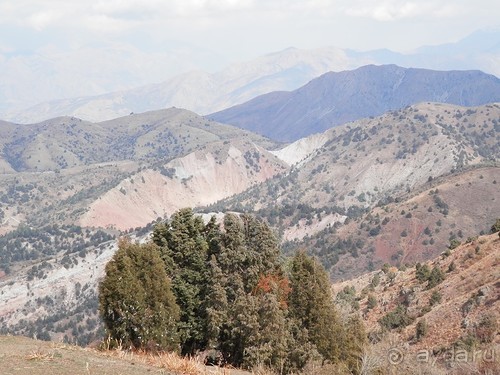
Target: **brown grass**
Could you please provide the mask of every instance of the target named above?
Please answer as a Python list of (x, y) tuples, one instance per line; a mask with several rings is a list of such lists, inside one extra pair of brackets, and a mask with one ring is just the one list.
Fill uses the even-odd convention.
[(54, 353), (45, 353), (39, 350), (35, 351), (34, 351), (29, 354), (25, 356), (25, 359), (31, 361), (50, 361), (54, 359)]

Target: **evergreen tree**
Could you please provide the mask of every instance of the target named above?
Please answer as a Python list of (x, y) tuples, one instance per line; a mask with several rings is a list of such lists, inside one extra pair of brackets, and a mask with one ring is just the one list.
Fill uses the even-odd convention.
[(247, 368), (258, 363), (274, 369), (279, 373), (282, 373), (290, 367), (288, 363), (288, 356), (292, 343), (293, 345), (289, 324), (289, 322), (286, 317), (287, 311), (280, 302), (277, 295), (273, 292), (248, 296), (253, 300), (250, 305), (255, 307), (251, 314), (257, 317), (256, 321), (257, 323), (256, 329), (249, 331), (246, 340), (244, 352), (244, 364)]
[(175, 350), (178, 346), (177, 323), (179, 316), (179, 308), (170, 287), (170, 281), (165, 271), (164, 264), (161, 259), (158, 247), (153, 244), (133, 244), (123, 239), (119, 244), (119, 248), (112, 259), (106, 266), (106, 274), (99, 286), (99, 308), (108, 333), (112, 338), (125, 344), (140, 348), (144, 347)]
[(361, 358), (367, 343), (367, 336), (364, 325), (360, 316), (356, 314), (357, 315), (348, 316), (343, 323), (341, 328), (342, 336), (342, 344), (340, 350), (340, 359), (352, 373), (357, 374), (360, 367)]
[(287, 364), (287, 356), (290, 349), (289, 344), (290, 337), (287, 319), (287, 296), (288, 281), (281, 276), (282, 272), (278, 261), (279, 255), (278, 245), (271, 230), (263, 223), (248, 215), (239, 216), (232, 214), (227, 214), (224, 219), (224, 232), (218, 231), (213, 222), (209, 222), (205, 230), (209, 238), (211, 280), (206, 302), (208, 329), (211, 344), (215, 342), (215, 334), (219, 333), (217, 346), (221, 351), (226, 361), (236, 366), (249, 366), (261, 363), (277, 368), (284, 368)]
[(246, 252), (244, 241), (243, 227), (239, 217), (233, 214), (227, 214), (224, 218), (224, 232), (221, 236), (220, 250), (217, 259), (222, 271), (227, 277), (226, 291), (229, 304), (233, 303), (239, 295), (245, 292), (244, 280)]
[(297, 372), (311, 360), (322, 359), (345, 367), (355, 373), (366, 335), (358, 317), (340, 318), (334, 306), (328, 275), (321, 265), (303, 252), (297, 253), (290, 263), (290, 271), (286, 274), (280, 262), (278, 242), (269, 227), (262, 222), (248, 215), (225, 214), (222, 230), (213, 217), (206, 225), (188, 208), (175, 213), (170, 220), (155, 227), (151, 243), (140, 245), (122, 241), (115, 256), (106, 267), (106, 276), (100, 287), (100, 309), (108, 331), (113, 338), (140, 348), (174, 349), (179, 346), (184, 354), (192, 354), (197, 351), (208, 349), (217, 351), (227, 363), (237, 366), (251, 367), (260, 364), (270, 367), (279, 373)]
[(174, 213), (168, 223), (157, 226), (153, 233), (153, 242), (162, 247), (161, 251), (167, 272), (172, 279), (172, 288), (181, 311), (179, 327), (183, 354), (191, 354), (200, 349), (204, 348), (206, 344), (206, 323), (204, 307), (204, 302), (208, 278), (207, 259), (208, 245), (204, 235), (205, 227), (201, 218), (195, 216), (191, 209), (187, 208)]
[(228, 309), (229, 309), (225, 287), (226, 283), (226, 278), (219, 266), (214, 255), (212, 255), (209, 264), (209, 284), (205, 301), (204, 300), (206, 315), (206, 333), (207, 347), (210, 349), (215, 349), (220, 350), (220, 341), (223, 330), (227, 325), (228, 317)]
[(342, 334), (338, 315), (334, 306), (332, 296), (330, 290), (330, 283), (326, 272), (322, 266), (312, 258), (308, 256), (303, 252), (298, 252), (292, 260), (291, 267), (290, 278), (292, 290), (290, 294), (290, 298), (289, 305), (291, 316), (297, 320), (308, 332), (308, 338), (315, 346), (324, 359), (334, 362), (338, 361), (340, 357), (340, 350)]
[(247, 288), (253, 288), (263, 274), (268, 274), (274, 272), (280, 268), (279, 257), (280, 252), (277, 240), (269, 227), (263, 222), (249, 215), (242, 215), (241, 219), (243, 224), (244, 236), (246, 248), (246, 254), (244, 263), (245, 275), (245, 284)]

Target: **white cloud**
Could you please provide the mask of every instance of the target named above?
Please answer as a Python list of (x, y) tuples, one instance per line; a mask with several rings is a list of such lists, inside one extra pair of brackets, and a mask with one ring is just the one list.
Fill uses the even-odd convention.
[(377, 21), (394, 21), (402, 19), (407, 19), (419, 17), (430, 17), (435, 18), (450, 17), (463, 14), (464, 10), (463, 4), (458, 1), (453, 2), (441, 0), (428, 1), (388, 0), (359, 0), (353, 2), (345, 9), (345, 13), (350, 16), (371, 18)]
[(39, 31), (58, 22), (61, 18), (65, 17), (63, 13), (57, 10), (46, 10), (37, 12), (30, 15), (27, 19), (27, 23), (36, 30)]
[(124, 20), (119, 18), (115, 18), (104, 14), (92, 14), (85, 17), (84, 22), (85, 26), (90, 30), (95, 32), (109, 34), (118, 34), (128, 30), (132, 29), (140, 24), (140, 22), (135, 20)]
[[(386, 47), (395, 49), (414, 48), (422, 44), (434, 44), (458, 39), (479, 28), (498, 25), (499, 0), (380, 0), (39, 0), (0, 1), (0, 25), (5, 29), (13, 25), (24, 39), (31, 32), (38, 33), (32, 44), (46, 42), (41, 36), (47, 39), (57, 38), (49, 42), (71, 45), (83, 45), (97, 41), (118, 40), (141, 47), (141, 37), (160, 44), (172, 40), (195, 47), (210, 45), (210, 49), (229, 55), (228, 49), (240, 48), (231, 53), (241, 56), (252, 48), (263, 53), (295, 45), (304, 48), (331, 45), (361, 49)], [(0, 43), (7, 43), (15, 48), (16, 38), (3, 39), (0, 34)], [(407, 23), (401, 21), (412, 20), (411, 31)]]

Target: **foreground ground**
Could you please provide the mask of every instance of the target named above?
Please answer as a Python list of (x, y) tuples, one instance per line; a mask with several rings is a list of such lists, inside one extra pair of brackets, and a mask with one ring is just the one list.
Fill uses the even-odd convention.
[(48, 375), (133, 375), (152, 374), (173, 375), (177, 374), (196, 375), (250, 375), (250, 373), (237, 370), (221, 369), (213, 367), (206, 367), (194, 360), (187, 360), (174, 356), (165, 356), (139, 355), (116, 351), (99, 352), (99, 351), (60, 343), (40, 341), (23, 337), (11, 336), (0, 336), (0, 373), (4, 375)]

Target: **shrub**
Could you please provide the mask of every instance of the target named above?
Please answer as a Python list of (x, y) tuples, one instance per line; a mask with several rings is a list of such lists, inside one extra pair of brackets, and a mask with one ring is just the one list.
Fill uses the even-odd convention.
[(448, 268), (448, 272), (453, 272), (456, 268), (455, 262), (453, 261), (452, 261), (449, 266)]
[(376, 297), (372, 294), (371, 293), (368, 297), (367, 302), (367, 308), (370, 310), (376, 307), (377, 305), (377, 301)]
[(427, 335), (428, 331), (428, 327), (427, 323), (425, 319), (420, 319), (416, 325), (416, 329), (415, 336), (417, 340), (419, 340)]
[(422, 265), (419, 263), (417, 263), (416, 266), (416, 278), (422, 283), (428, 280), (430, 273), (431, 272), (429, 268), (426, 264)]
[(427, 284), (428, 289), (430, 289), (441, 283), (445, 278), (445, 274), (443, 272), (439, 267), (435, 266), (429, 275), (428, 280), (428, 286)]
[(407, 310), (402, 305), (398, 305), (395, 310), (391, 311), (379, 320), (379, 324), (384, 328), (389, 330), (398, 328), (402, 328), (407, 326), (412, 323), (413, 319), (407, 314)]
[(382, 267), (381, 271), (385, 273), (383, 274), (387, 274), (389, 272), (390, 266), (388, 263), (385, 263)]
[(375, 287), (379, 285), (380, 281), (380, 276), (377, 272), (377, 274), (375, 274), (371, 281), (371, 283), (370, 283), (372, 287)]
[(481, 317), (475, 330), (475, 335), (481, 343), (489, 343), (493, 342), (494, 338), (496, 337), (498, 330), (498, 324), (496, 316), (492, 313), (486, 314)]
[(500, 218), (496, 219), (496, 222), (492, 225), (491, 229), (491, 233), (493, 233), (500, 232)]
[(449, 249), (452, 250), (459, 246), (460, 246), (461, 242), (460, 241), (456, 239), (452, 239), (450, 242)]
[(436, 305), (440, 303), (442, 299), (442, 295), (437, 291), (435, 291), (437, 290), (433, 291), (430, 297), (429, 301), (429, 305), (432, 306)]

